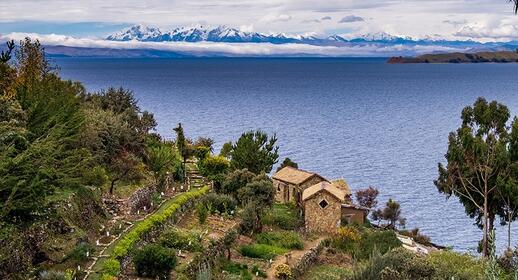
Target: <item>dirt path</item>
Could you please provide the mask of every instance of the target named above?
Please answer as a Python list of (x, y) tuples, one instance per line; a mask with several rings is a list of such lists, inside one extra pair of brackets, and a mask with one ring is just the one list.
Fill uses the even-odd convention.
[[(302, 256), (312, 248), (317, 246), (317, 245), (326, 238), (322, 237), (318, 238), (318, 239), (310, 241), (305, 241), (304, 244), (304, 249), (302, 250), (294, 250), (287, 253), (292, 255), (287, 264), (290, 266), (290, 267), (294, 265), (300, 260)], [(285, 255), (281, 255), (276, 257), (271, 266), (266, 272), (267, 274), (267, 279), (271, 280), (276, 279), (275, 274), (275, 267), (276, 267), (281, 264), (286, 264), (286, 259)]]

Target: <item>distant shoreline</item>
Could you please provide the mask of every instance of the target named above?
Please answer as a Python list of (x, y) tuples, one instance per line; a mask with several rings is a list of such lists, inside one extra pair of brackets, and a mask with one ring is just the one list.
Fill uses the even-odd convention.
[(405, 57), (399, 56), (388, 59), (387, 63), (392, 64), (424, 63), (514, 63), (518, 62), (518, 50), (516, 51), (506, 51), (488, 52), (466, 53), (462, 53), (458, 52), (454, 53), (436, 54), (429, 54), (413, 57)]

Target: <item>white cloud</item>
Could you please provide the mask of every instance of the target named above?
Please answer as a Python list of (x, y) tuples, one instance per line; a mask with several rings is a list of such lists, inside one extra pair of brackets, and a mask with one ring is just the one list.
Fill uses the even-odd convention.
[[(462, 32), (458, 32), (464, 20), (469, 23), (481, 22), (496, 17), (518, 19), (513, 13), (512, 5), (506, 1), (484, 0), (409, 0), (402, 1), (390, 0), (320, 0), (317, 5), (314, 0), (195, 0), (153, 0), (147, 1), (135, 0), (0, 0), (0, 22), (24, 22), (29, 21), (71, 23), (84, 22), (95, 22), (125, 24), (143, 23), (148, 25), (168, 28), (189, 25), (199, 22), (205, 22), (211, 25), (225, 25), (236, 27), (253, 25), (254, 31), (269, 32), (301, 33), (311, 31), (329, 34), (337, 33), (337, 30), (343, 30), (345, 25), (338, 22), (347, 14), (352, 15), (342, 21), (348, 22), (353, 21), (353, 15), (364, 20), (361, 26), (354, 26), (354, 30), (349, 30), (345, 32), (375, 32), (384, 31), (389, 33), (417, 37), (423, 37), (438, 33), (445, 39), (463, 38), (468, 32), (468, 27)], [(480, 30), (471, 23), (471, 33), (480, 37)], [(510, 32), (497, 28), (510, 29), (509, 25), (495, 28), (498, 33)], [(8, 33), (16, 30), (2, 31)]]
[(348, 23), (359, 22), (363, 22), (365, 21), (364, 18), (357, 16), (353, 15), (349, 15), (344, 17), (338, 22), (341, 23)]
[(239, 27), (240, 31), (245, 32), (253, 32), (254, 30), (254, 25), (252, 24), (248, 25), (242, 25)]
[(121, 42), (92, 39), (77, 38), (66, 36), (53, 34), (47, 35), (20, 33), (12, 33), (4, 36), (0, 36), (0, 40), (12, 39), (16, 40), (20, 40), (27, 37), (40, 40), (43, 45), (52, 46), (61, 46), (91, 48), (104, 48), (125, 50), (140, 49), (167, 51), (200, 56), (214, 55), (215, 54), (231, 56), (298, 56), (302, 55), (321, 56), (376, 56), (413, 55), (441, 51), (441, 52), (462, 51), (466, 50), (439, 46), (409, 46), (399, 45), (389, 46), (367, 45), (356, 45), (339, 47), (333, 46), (318, 46), (303, 44), (281, 44), (259, 43), (226, 43), (204, 42), (191, 43), (187, 42), (141, 42), (137, 41)]
[(498, 20), (494, 21), (485, 21), (468, 24), (461, 27), (454, 35), (460, 37), (477, 39), (483, 41), (505, 41), (514, 40), (518, 39), (518, 24), (512, 23), (505, 20)]

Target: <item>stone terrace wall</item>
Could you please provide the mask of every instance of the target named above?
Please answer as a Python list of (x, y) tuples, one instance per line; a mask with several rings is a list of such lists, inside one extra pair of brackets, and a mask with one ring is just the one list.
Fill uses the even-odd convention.
[(301, 258), (292, 268), (294, 279), (297, 279), (307, 271), (307, 269), (313, 265), (317, 259), (318, 256), (322, 251), (325, 245), (325, 241), (321, 241), (318, 245), (314, 247), (309, 249), (309, 251), (304, 254)]

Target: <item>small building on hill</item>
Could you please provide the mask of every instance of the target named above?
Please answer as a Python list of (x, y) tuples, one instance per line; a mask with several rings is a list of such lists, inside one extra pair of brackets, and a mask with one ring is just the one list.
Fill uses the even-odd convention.
[(296, 203), (300, 207), (302, 207), (302, 192), (309, 187), (320, 182), (328, 182), (325, 178), (317, 174), (292, 167), (286, 166), (277, 172), (272, 176), (273, 184), (276, 190), (275, 200), (279, 202), (286, 203), (292, 201)]
[(331, 232), (340, 226), (341, 222), (341, 211), (342, 205), (345, 201), (346, 192), (338, 188), (331, 183), (326, 181), (322, 181), (304, 190), (302, 198), (304, 206), (304, 210), (305, 230), (313, 232)]
[(305, 229), (310, 232), (331, 233), (344, 223), (354, 223), (363, 224), (368, 213), (368, 209), (352, 204), (351, 197), (351, 192), (347, 185), (339, 183), (323, 181), (305, 189), (302, 196), (304, 212)]
[(369, 209), (365, 208), (361, 206), (350, 203), (345, 203), (347, 204), (342, 204), (341, 209), (341, 219), (342, 223), (349, 224), (360, 224), (360, 225), (365, 223), (369, 212)]

